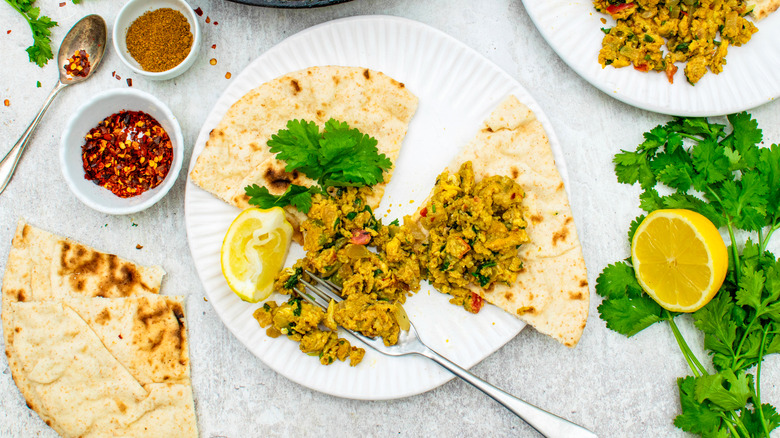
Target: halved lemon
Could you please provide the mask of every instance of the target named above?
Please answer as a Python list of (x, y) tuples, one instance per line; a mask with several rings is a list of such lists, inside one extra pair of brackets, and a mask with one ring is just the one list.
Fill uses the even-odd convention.
[(692, 312), (698, 310), (710, 301), (718, 291), (724, 280), (728, 269), (728, 259), (727, 250), (723, 240), (714, 224), (705, 217), (693, 211), (681, 209), (655, 210), (649, 214), (638, 227), (632, 239), (632, 261), (638, 282), (651, 297), (667, 310), (678, 312)]
[(277, 206), (267, 210), (256, 208), (249, 208), (240, 213), (230, 226), (224, 238), (221, 250), (221, 265), (223, 274), (230, 288), (244, 301), (257, 302), (266, 298), (271, 294), (275, 276), (279, 273), (284, 264), (294, 228), (286, 221), (284, 211)]

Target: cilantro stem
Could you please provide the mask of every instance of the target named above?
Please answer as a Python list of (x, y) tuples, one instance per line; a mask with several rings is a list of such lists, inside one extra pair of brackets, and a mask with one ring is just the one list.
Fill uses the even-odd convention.
[(741, 338), (733, 357), (732, 362), (731, 368), (735, 370), (743, 368), (741, 366), (737, 369), (737, 362), (741, 355), (742, 348), (744, 343), (748, 336), (752, 331), (752, 327), (761, 315), (760, 313), (756, 313), (756, 314), (747, 326)]
[(773, 233), (779, 228), (780, 228), (780, 223), (773, 225), (769, 230), (762, 243), (760, 240), (760, 248), (762, 253), (764, 252)]
[(763, 411), (760, 395), (761, 373), (761, 368), (766, 340), (767, 333), (771, 325), (769, 324), (763, 328), (762, 338), (759, 351), (756, 374), (755, 403), (755, 408), (758, 412), (764, 434), (768, 438), (770, 437), (767, 423)]
[(728, 416), (724, 413), (720, 413), (719, 415), (731, 432), (731, 435), (735, 437), (740, 437), (741, 435), (738, 431), (734, 426), (735, 423), (734, 423), (733, 419)]
[[(735, 235), (733, 230), (733, 226), (732, 217), (723, 214), (727, 221), (727, 227), (729, 236), (731, 243), (731, 247), (732, 255), (734, 262), (735, 266), (734, 273), (734, 280), (737, 285), (739, 282), (739, 270), (740, 266), (739, 261), (739, 255)], [(723, 202), (720, 196), (713, 190), (711, 186), (707, 186), (708, 192), (717, 200), (720, 205), (723, 205)]]
[(695, 355), (690, 349), (687, 343), (678, 328), (671, 313), (665, 310), (664, 311), (665, 317), (668, 321), (672, 330), (679, 347), (686, 361), (693, 372), (695, 377), (708, 374), (707, 370), (700, 362)]

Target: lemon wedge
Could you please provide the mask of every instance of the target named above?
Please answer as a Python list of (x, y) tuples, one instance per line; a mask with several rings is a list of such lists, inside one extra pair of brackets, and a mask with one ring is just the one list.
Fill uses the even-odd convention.
[(270, 209), (250, 208), (241, 212), (231, 224), (224, 238), (220, 254), (222, 271), (228, 285), (242, 300), (255, 303), (266, 298), (271, 294), (274, 278), (284, 265), (294, 228), (287, 222), (283, 209), (276, 207)]
[(700, 214), (689, 210), (677, 209), (657, 210), (648, 215), (637, 228), (632, 240), (632, 261), (638, 282), (651, 297), (665, 309), (677, 312), (692, 312), (698, 310), (710, 301), (718, 291), (724, 280), (728, 269), (728, 258), (726, 246), (714, 224)]

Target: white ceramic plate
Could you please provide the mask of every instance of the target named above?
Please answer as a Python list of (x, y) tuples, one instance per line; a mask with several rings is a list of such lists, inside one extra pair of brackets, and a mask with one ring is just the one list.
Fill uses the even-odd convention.
[[(303, 31), (285, 40), (255, 60), (237, 77), (219, 99), (202, 127), (194, 149), (191, 167), (203, 149), (209, 133), (218, 123), (231, 105), (252, 89), (283, 74), (316, 65), (362, 66), (381, 71), (402, 82), (419, 97), (419, 108), (411, 123), (392, 178), (377, 214), (387, 222), (413, 212), (427, 196), (437, 176), (475, 134), (484, 119), (507, 95), (514, 94), (534, 111), (546, 129), (563, 179), (567, 180), (560, 147), (549, 122), (536, 102), (520, 84), (491, 62), (448, 35), (418, 22), (387, 16), (363, 16), (328, 22)], [(252, 313), (260, 304), (248, 304), (237, 298), (229, 289), (220, 271), (219, 252), (224, 234), (239, 211), (199, 188), (188, 180), (185, 198), (185, 216), (189, 243), (197, 270), (211, 303), (225, 324), (242, 343), (271, 368), (290, 379), (314, 390), (347, 398), (376, 400), (397, 398), (418, 394), (439, 386), (454, 377), (434, 363), (421, 357), (390, 358), (367, 349), (364, 361), (355, 368), (339, 362), (326, 366), (320, 365), (318, 359), (301, 354), (297, 344), (283, 337), (271, 339), (252, 317)], [(471, 367), (513, 338), (525, 326), (517, 318), (488, 304), (477, 316), (448, 303), (448, 298), (424, 284), (422, 290), (408, 300), (405, 308), (423, 340), (440, 353), (464, 367)], [(288, 266), (303, 255), (302, 249), (295, 244), (288, 257)]]
[[(660, 113), (682, 116), (709, 116), (729, 114), (749, 109), (767, 103), (780, 95), (780, 11), (755, 24), (759, 29), (748, 43), (741, 47), (730, 47), (723, 72), (717, 75), (708, 72), (694, 87), (684, 79), (682, 63), (673, 84), (669, 84), (664, 73), (643, 73), (628, 67), (618, 69), (610, 67), (602, 68), (598, 61), (598, 55), (604, 35), (600, 29), (614, 25), (614, 21), (607, 15), (598, 13), (593, 7), (592, 0), (523, 0), (526, 10), (540, 32), (557, 54), (584, 79), (607, 94), (633, 106)], [(607, 24), (600, 23), (601, 18), (607, 18)]]

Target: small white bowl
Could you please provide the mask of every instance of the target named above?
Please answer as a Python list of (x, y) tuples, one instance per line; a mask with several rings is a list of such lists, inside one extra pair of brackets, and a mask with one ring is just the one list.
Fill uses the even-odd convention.
[[(174, 184), (181, 169), (184, 151), (182, 133), (177, 119), (165, 104), (153, 96), (143, 91), (130, 89), (113, 89), (101, 93), (93, 97), (79, 108), (71, 117), (66, 126), (61, 138), (59, 153), (61, 167), (64, 178), (70, 189), (79, 200), (90, 208), (107, 214), (118, 215), (129, 214), (141, 211), (151, 206), (164, 197)], [(143, 111), (157, 120), (169, 136), (173, 149), (172, 163), (166, 178), (158, 186), (135, 197), (121, 198), (90, 180), (86, 180), (82, 160), (82, 146), (86, 143), (85, 136), (104, 119), (122, 110), (135, 111)]]
[[(123, 63), (136, 73), (152, 80), (165, 80), (173, 78), (185, 72), (196, 61), (201, 43), (201, 32), (197, 18), (191, 6), (185, 0), (131, 0), (124, 5), (117, 15), (114, 23), (113, 34), (113, 44), (116, 52)], [(193, 37), (193, 44), (187, 57), (178, 65), (168, 70), (160, 72), (151, 72), (143, 70), (141, 66), (132, 56), (127, 49), (126, 36), (128, 29), (135, 20), (148, 11), (156, 10), (161, 8), (170, 8), (181, 12), (188, 20)]]

